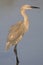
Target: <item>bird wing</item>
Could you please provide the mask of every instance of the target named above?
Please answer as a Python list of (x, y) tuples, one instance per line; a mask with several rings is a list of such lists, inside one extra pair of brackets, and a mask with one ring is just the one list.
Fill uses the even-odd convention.
[(10, 47), (11, 46), (12, 46), (18, 43), (22, 38), (24, 34), (24, 27), (23, 22), (20, 22), (16, 23), (16, 24), (11, 26), (8, 34), (6, 45), (6, 46), (7, 51)]
[(23, 23), (19, 21), (19, 22), (11, 26), (9, 32), (17, 29), (17, 28)]
[(20, 22), (16, 23), (16, 24), (11, 26), (8, 34), (8, 40), (11, 41), (15, 40), (16, 41), (20, 36), (21, 35), (25, 34), (24, 33), (24, 27), (23, 22)]

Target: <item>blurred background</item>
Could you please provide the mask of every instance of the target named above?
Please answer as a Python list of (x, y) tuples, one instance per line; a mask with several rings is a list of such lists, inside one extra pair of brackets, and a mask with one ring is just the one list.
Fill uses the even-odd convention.
[(39, 9), (34, 9), (26, 11), (27, 14), (29, 18), (30, 23), (30, 27), (27, 33), (26, 33), (21, 41), (21, 43), (20, 41), (17, 47), (19, 60), (20, 60), (20, 64), (18, 65), (27, 65), (25, 64), (32, 65), (43, 65), (43, 0), (0, 0), (0, 65), (4, 65), (2, 64), (7, 65), (16, 65), (16, 59), (15, 55), (13, 51), (14, 47), (11, 47), (8, 52), (5, 50), (5, 46), (7, 38), (8, 33), (10, 26), (16, 23), (17, 22), (22, 20), (23, 19), (20, 13), (20, 9), (22, 5), (27, 4), (37, 6), (41, 8)]

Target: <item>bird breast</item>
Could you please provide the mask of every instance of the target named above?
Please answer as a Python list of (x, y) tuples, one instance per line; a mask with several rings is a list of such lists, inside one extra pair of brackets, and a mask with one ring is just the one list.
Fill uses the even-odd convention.
[(27, 20), (26, 22), (24, 22), (25, 31), (26, 33), (29, 27), (29, 24)]

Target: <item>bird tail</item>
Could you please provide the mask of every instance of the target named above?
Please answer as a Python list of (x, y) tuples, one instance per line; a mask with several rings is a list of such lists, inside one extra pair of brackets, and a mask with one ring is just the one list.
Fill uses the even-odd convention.
[(8, 51), (11, 46), (10, 42), (7, 42), (5, 48), (6, 51)]

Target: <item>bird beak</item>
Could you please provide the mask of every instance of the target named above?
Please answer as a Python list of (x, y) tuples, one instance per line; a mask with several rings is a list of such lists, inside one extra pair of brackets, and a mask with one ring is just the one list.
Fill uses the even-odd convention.
[(31, 7), (31, 8), (38, 9), (40, 9), (40, 7), (32, 6)]

